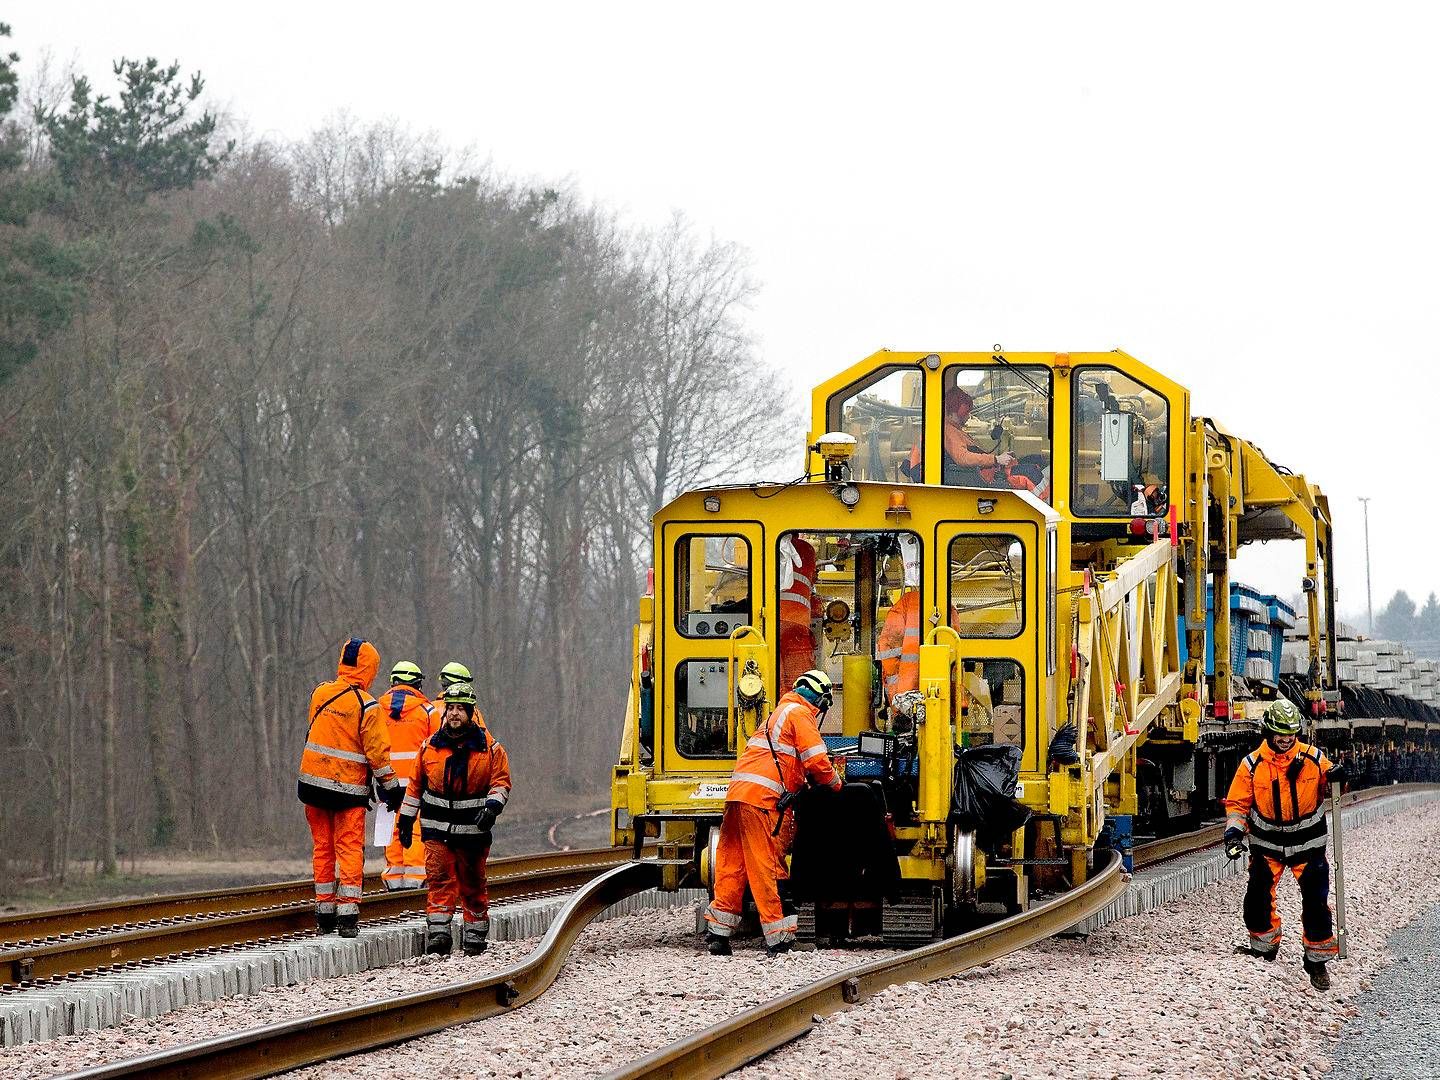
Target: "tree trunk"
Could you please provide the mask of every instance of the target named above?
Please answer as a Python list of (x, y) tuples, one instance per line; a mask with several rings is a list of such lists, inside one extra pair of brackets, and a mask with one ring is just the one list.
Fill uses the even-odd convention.
[(99, 509), (99, 540), (101, 632), (102, 703), (100, 720), (101, 782), (101, 872), (108, 877), (117, 873), (117, 838), (115, 736), (117, 708), (116, 691), (112, 568), (114, 564), (111, 512), (108, 502), (108, 492), (102, 490)]

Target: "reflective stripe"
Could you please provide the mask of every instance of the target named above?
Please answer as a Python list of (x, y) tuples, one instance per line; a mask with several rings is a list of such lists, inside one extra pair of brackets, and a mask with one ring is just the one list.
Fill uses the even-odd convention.
[(354, 898), (358, 898), (362, 896), (363, 890), (362, 886), (340, 884), (338, 890), (339, 897)]
[(792, 602), (804, 606), (808, 608), (810, 602), (808, 595), (795, 592), (782, 592), (779, 597), (780, 602)]
[(489, 916), (472, 918), (467, 913), (462, 915), (462, 927), (464, 933), (469, 934), (485, 935), (490, 928)]
[[(747, 742), (747, 746), (765, 750), (771, 749), (771, 743), (762, 735), (754, 736)], [(776, 743), (773, 748), (777, 754), (782, 754), (794, 757), (798, 756), (795, 748), (786, 744)]]
[(349, 915), (358, 915), (359, 911), (359, 905), (352, 902), (340, 903), (336, 905), (336, 914), (340, 916)]
[(402, 803), (402, 811), (410, 811), (410, 813), (403, 815), (413, 817), (418, 810), (420, 804), (419, 799), (412, 795), (407, 794)]
[(1334, 958), (1338, 955), (1338, 940), (1333, 936), (1325, 941), (1316, 943), (1304, 942), (1304, 954), (1306, 959), (1316, 963), (1325, 963)]
[(316, 911), (320, 914), (335, 914), (337, 905), (333, 900), (329, 901), (321, 901), (316, 903)]
[(447, 832), (453, 835), (478, 835), (483, 831), (475, 825), (454, 824), (421, 817), (420, 822), (421, 828), (437, 832)]
[(422, 797), (424, 802), (436, 807), (452, 809), (475, 809), (484, 805), (485, 799), (446, 799), (442, 797), (432, 795), (427, 790)]
[(766, 946), (772, 946), (787, 941), (795, 940), (799, 917), (791, 915), (771, 924), (762, 924), (762, 932)]
[(330, 747), (307, 741), (305, 745), (305, 750), (315, 752), (322, 755), (342, 760), (364, 764), (368, 764), (368, 759), (362, 754)]
[(901, 663), (913, 663), (918, 664), (920, 658), (918, 652), (903, 652), (901, 655)]
[(301, 782), (317, 787), (353, 795), (368, 796), (370, 792), (368, 785), (346, 783), (301, 772), (300, 777)]
[(876, 658), (880, 660), (894, 659), (901, 656), (901, 648), (891, 649), (877, 651)]
[(704, 916), (710, 932), (720, 937), (729, 937), (740, 924), (741, 920), (741, 915), (737, 913), (732, 913), (718, 909), (712, 903), (705, 911)]
[(734, 773), (731, 779), (731, 787), (737, 782), (749, 782), (765, 788), (777, 794), (783, 794), (786, 789), (777, 781), (754, 773)]
[(1244, 830), (1246, 822), (1245, 816), (1237, 811), (1231, 811), (1227, 816), (1226, 827)]
[(317, 895), (332, 895), (335, 890), (337, 882), (335, 881), (320, 883), (315, 883), (315, 891)]
[(1258, 932), (1251, 932), (1250, 936), (1255, 941), (1261, 942), (1267, 945), (1274, 945), (1279, 942), (1282, 930), (1279, 928)]
[(397, 752), (391, 752), (391, 761), (406, 761), (418, 758), (418, 749), (417, 751)]
[(452, 920), (453, 916), (453, 912), (447, 913), (427, 913), (426, 923), (433, 926), (448, 926)]
[(393, 779), (395, 775), (393, 768), (389, 764), (381, 766), (373, 771), (374, 776), (382, 782)]
[(493, 787), (488, 793), (487, 798), (498, 802), (503, 806), (508, 803), (509, 789), (504, 787)]
[(824, 754), (827, 752), (827, 747), (822, 743), (802, 751), (799, 755), (799, 759), (803, 762)]
[(1274, 834), (1291, 834), (1310, 829), (1325, 819), (1325, 807), (1319, 806), (1305, 817), (1294, 822), (1282, 824), (1270, 821), (1253, 809), (1249, 812), (1252, 828), (1260, 832)]

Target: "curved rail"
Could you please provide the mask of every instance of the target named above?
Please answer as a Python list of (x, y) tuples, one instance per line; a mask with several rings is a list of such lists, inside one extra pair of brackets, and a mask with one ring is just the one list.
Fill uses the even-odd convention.
[[(226, 914), (190, 913), (145, 925), (70, 935), (0, 949), (0, 987), (8, 986), (180, 954), (314, 932), (313, 884), (306, 882), (304, 900)], [(629, 860), (629, 849), (603, 848), (570, 852), (551, 852), (495, 860), (489, 883), (491, 902), (511, 901), (525, 897), (571, 891), (587, 883), (604, 870)], [(362, 902), (362, 913), (367, 921), (391, 918), (424, 910), (424, 890), (367, 893)], [(269, 888), (283, 892), (290, 883)], [(171, 904), (177, 898), (165, 897), (159, 902)]]
[(72, 1080), (98, 1080), (142, 1076), (159, 1080), (197, 1080), (202, 1077), (235, 1080), (264, 1076), (419, 1037), (461, 1023), (484, 1019), (513, 1009), (538, 997), (554, 981), (579, 933), (608, 906), (661, 883), (661, 867), (656, 861), (635, 861), (617, 867), (588, 882), (566, 903), (535, 950), (513, 966), (485, 977), (253, 1029), (66, 1075)]
[(744, 1011), (606, 1075), (606, 1080), (719, 1077), (805, 1034), (814, 1027), (816, 1017), (836, 1012), (894, 985), (911, 981), (934, 981), (988, 962), (1067, 929), (1110, 904), (1125, 890), (1127, 880), (1118, 855), (1112, 852), (1104, 868), (1081, 886), (992, 925), (887, 958), (857, 965)]

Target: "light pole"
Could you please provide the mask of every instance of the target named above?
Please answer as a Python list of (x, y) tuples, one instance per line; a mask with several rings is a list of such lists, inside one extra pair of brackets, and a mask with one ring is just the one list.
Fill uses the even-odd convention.
[(1369, 497), (1358, 497), (1362, 504), (1364, 515), (1364, 532), (1366, 567), (1368, 633), (1373, 639), (1374, 633), (1374, 626), (1373, 605), (1371, 591), (1371, 575), (1370, 552), (1368, 528), (1368, 507)]

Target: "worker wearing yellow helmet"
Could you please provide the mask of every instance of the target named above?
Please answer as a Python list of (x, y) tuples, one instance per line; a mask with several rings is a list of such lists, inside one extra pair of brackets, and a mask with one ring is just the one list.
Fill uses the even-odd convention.
[(767, 952), (773, 956), (789, 951), (795, 938), (797, 917), (784, 911), (778, 889), (783, 853), (778, 837), (789, 803), (807, 781), (839, 790), (841, 783), (831, 763), (818, 727), (833, 700), (833, 687), (827, 673), (814, 668), (798, 676), (791, 691), (783, 695), (764, 725), (756, 730), (739, 755), (728, 788), (715, 859), (714, 899), (705, 912), (708, 951), (713, 955), (730, 955), (730, 938), (741, 922), (747, 883), (757, 909)]
[[(381, 696), (380, 704), (390, 737), (392, 765), (402, 787), (408, 787), (415, 775), (416, 761), (421, 746), (440, 726), (439, 710), (421, 693), (425, 675), (417, 663), (401, 660), (393, 666), (390, 675), (390, 689)], [(425, 882), (425, 849), (422, 841), (416, 839), (408, 846), (402, 843), (392, 827), (392, 835), (385, 849), (386, 864), (382, 872), (382, 881), (386, 890), (422, 889)]]
[(1238, 859), (1242, 853), (1241, 839), (1249, 832), (1251, 851), (1248, 886), (1242, 910), (1250, 941), (1240, 950), (1273, 961), (1281, 945), (1281, 920), (1275, 903), (1278, 881), (1287, 867), (1297, 880), (1301, 891), (1304, 967), (1316, 989), (1328, 989), (1330, 982), (1325, 965), (1338, 951), (1328, 899), (1330, 870), (1326, 854), (1327, 830), (1324, 801), (1330, 783), (1345, 783), (1343, 768), (1330, 762), (1321, 749), (1300, 741), (1301, 715), (1293, 703), (1281, 698), (1267, 707), (1262, 723), (1264, 743), (1241, 761), (1224, 802), (1228, 812), (1224, 841), (1229, 858)]

